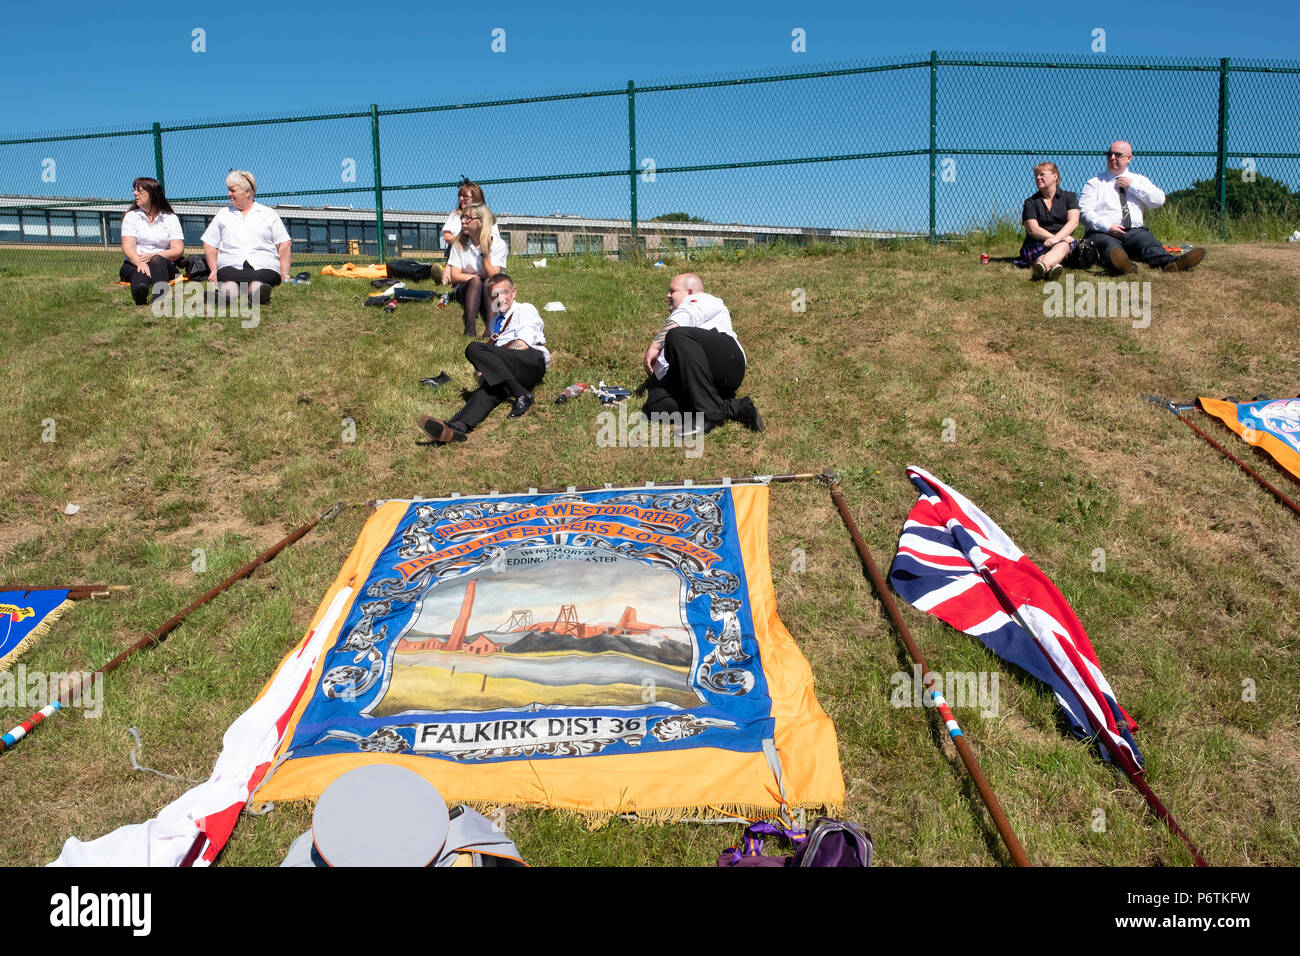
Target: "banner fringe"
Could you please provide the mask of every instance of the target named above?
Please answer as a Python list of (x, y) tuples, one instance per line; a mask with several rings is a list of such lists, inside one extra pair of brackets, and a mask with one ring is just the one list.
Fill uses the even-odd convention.
[(51, 628), (73, 603), (70, 599), (64, 601), (49, 612), (38, 626), (33, 629), (27, 636), (10, 650), (0, 661), (0, 672), (8, 671), (19, 656), (37, 643)]

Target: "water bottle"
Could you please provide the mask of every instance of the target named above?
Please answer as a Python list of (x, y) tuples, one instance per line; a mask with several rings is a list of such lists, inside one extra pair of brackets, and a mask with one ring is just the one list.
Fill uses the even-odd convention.
[(571, 398), (576, 397), (589, 387), (584, 383), (575, 383), (565, 388), (558, 396), (556, 400), (556, 404), (562, 404)]

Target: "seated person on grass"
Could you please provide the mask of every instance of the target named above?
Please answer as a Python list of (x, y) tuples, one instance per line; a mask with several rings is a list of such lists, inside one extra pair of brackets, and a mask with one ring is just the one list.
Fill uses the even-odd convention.
[(1059, 190), (1060, 172), (1054, 163), (1044, 162), (1034, 167), (1034, 176), (1038, 191), (1024, 201), (1022, 215), (1026, 236), (1015, 264), (1032, 266), (1032, 278), (1054, 280), (1059, 277), (1067, 260), (1078, 249), (1078, 243), (1072, 238), (1080, 218), (1078, 198), (1075, 193)]
[(1144, 262), (1153, 268), (1169, 272), (1187, 271), (1197, 265), (1204, 257), (1204, 249), (1194, 248), (1178, 256), (1169, 253), (1144, 225), (1144, 213), (1163, 206), (1166, 194), (1146, 177), (1127, 171), (1133, 156), (1131, 145), (1125, 141), (1115, 141), (1106, 153), (1107, 171), (1087, 182), (1080, 199), (1080, 209), (1086, 229), (1085, 239), (1098, 249), (1101, 259), (1115, 274), (1133, 274), (1138, 271), (1133, 262)]
[(134, 302), (139, 306), (163, 296), (169, 287), (168, 282), (177, 276), (176, 262), (183, 254), (184, 242), (181, 224), (165, 196), (162, 185), (154, 178), (140, 177), (133, 181), (134, 204), (123, 217), (121, 228), (121, 245), (125, 259), (118, 273), (121, 281), (129, 283)]
[(509, 418), (521, 418), (535, 402), (531, 391), (542, 381), (551, 358), (545, 344), (543, 321), (534, 305), (516, 301), (516, 291), (513, 281), (503, 272), (498, 272), (486, 282), (493, 316), (489, 324), (489, 342), (473, 341), (466, 347), (465, 356), (475, 369), (480, 386), (469, 398), (465, 406), (451, 418), (445, 421), (428, 415), (420, 415), (416, 425), (437, 444), (465, 441), (468, 432), (481, 423), (499, 403), (510, 402)]
[[(754, 431), (762, 431), (763, 422), (750, 397), (734, 398), (746, 372), (746, 356), (734, 332), (728, 308), (721, 299), (704, 292), (701, 277), (690, 272), (673, 277), (667, 297), (671, 313), (644, 353), (644, 367), (655, 383), (650, 385), (642, 411), (649, 417), (682, 414), (682, 435), (693, 434), (696, 427), (708, 432), (728, 421), (738, 421)], [(687, 425), (687, 414), (697, 415), (694, 425)]]
[(476, 337), (478, 316), (481, 312), (486, 323), (489, 316), (489, 305), (483, 294), (485, 281), (504, 271), (507, 261), (508, 247), (506, 242), (495, 229), (495, 218), (485, 204), (475, 203), (464, 208), (460, 213), (461, 231), (453, 245), (444, 274), (444, 280), (454, 284), (452, 298), (463, 305), (465, 335)]
[(255, 300), (262, 304), (269, 301), (272, 288), (290, 278), (291, 239), (280, 217), (273, 209), (256, 202), (256, 181), (251, 172), (232, 169), (225, 180), (230, 204), (218, 212), (201, 237), (210, 275), (218, 282), (221, 295), (231, 302), (245, 291), (250, 304)]

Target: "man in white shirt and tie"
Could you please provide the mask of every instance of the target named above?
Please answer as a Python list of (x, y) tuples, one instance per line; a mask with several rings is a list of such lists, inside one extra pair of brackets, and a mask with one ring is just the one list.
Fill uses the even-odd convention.
[(1118, 274), (1136, 274), (1135, 260), (1169, 272), (1185, 271), (1197, 265), (1204, 257), (1204, 249), (1194, 248), (1176, 257), (1168, 252), (1144, 225), (1144, 212), (1158, 208), (1165, 203), (1165, 193), (1145, 177), (1127, 170), (1133, 155), (1131, 145), (1124, 140), (1112, 143), (1107, 153), (1107, 172), (1088, 181), (1079, 198), (1081, 216), (1086, 230), (1084, 240), (1097, 248), (1103, 263), (1107, 263)]
[(662, 329), (649, 345), (644, 356), (644, 368), (658, 381), (649, 388), (643, 410), (649, 417), (657, 414), (696, 413), (705, 433), (733, 419), (756, 431), (763, 429), (761, 417), (749, 397), (734, 398), (746, 372), (746, 357), (733, 329), (729, 313), (722, 299), (703, 292), (703, 282), (698, 275), (687, 273), (673, 277), (668, 295), (670, 313)]
[(531, 390), (541, 382), (550, 363), (550, 354), (546, 348), (543, 321), (535, 306), (516, 300), (516, 289), (511, 278), (502, 271), (487, 279), (486, 290), (494, 314), (489, 323), (489, 342), (470, 342), (465, 351), (466, 359), (475, 367), (479, 388), (470, 395), (465, 406), (450, 419), (444, 420), (427, 415), (419, 416), (416, 425), (438, 445), (465, 441), (467, 434), (483, 421), (498, 404), (510, 403), (508, 418), (522, 417), (535, 402)]

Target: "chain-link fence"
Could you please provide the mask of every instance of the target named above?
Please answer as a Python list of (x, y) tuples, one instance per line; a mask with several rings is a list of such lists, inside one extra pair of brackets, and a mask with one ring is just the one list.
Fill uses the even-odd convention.
[(441, 223), (454, 204), (461, 175), (481, 183), (515, 255), (652, 252), (661, 255), (764, 242), (911, 236), (935, 241), (1002, 222), (1018, 223), (1022, 200), (1034, 191), (1032, 166), (1047, 159), (1061, 167), (1061, 187), (1076, 192), (1104, 167), (1103, 151), (1116, 138), (1134, 144), (1134, 167), (1174, 195), (1171, 205), (1225, 228), (1236, 217), (1263, 216), (1279, 223), (1297, 213), (1300, 182), (1300, 126), (1293, 119), (1300, 98), (1300, 63), (1288, 62), (935, 54), (836, 66), (798, 74), (731, 76), (443, 105), (406, 104), (309, 115), (261, 116), (73, 132), (0, 140), (0, 262), (32, 263), (54, 248), (112, 259), (120, 256), (120, 221), (133, 177), (150, 174), (164, 183), (193, 249), (207, 221), (225, 202), (224, 177), (231, 167), (256, 172), (260, 201), (276, 206), (294, 238), (295, 261), (439, 254)]

